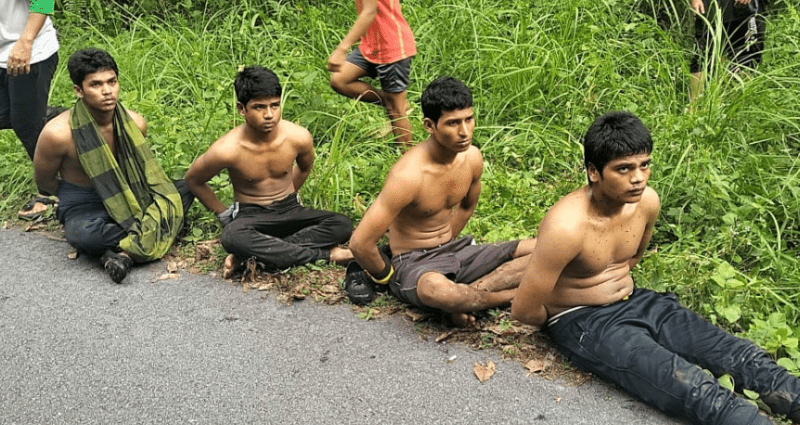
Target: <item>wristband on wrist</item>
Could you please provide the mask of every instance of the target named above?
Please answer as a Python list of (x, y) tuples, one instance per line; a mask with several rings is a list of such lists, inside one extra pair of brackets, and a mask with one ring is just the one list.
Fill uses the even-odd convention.
[(388, 273), (384, 278), (380, 279), (372, 279), (376, 282), (374, 283), (382, 284), (386, 284), (390, 280), (394, 273), (394, 269), (392, 265), (390, 263), (390, 268)]
[(370, 273), (370, 275), (375, 282), (379, 284), (383, 284), (387, 283), (393, 274), (394, 270), (392, 265), (391, 260), (386, 254), (379, 250), (381, 257), (385, 263), (384, 269), (377, 273)]

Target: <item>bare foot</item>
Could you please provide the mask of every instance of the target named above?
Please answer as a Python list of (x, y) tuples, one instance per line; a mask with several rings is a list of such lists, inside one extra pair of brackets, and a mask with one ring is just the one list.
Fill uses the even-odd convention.
[(344, 265), (355, 259), (353, 255), (349, 248), (345, 248), (338, 246), (331, 248), (330, 253), (329, 262)]
[(475, 317), (469, 314), (465, 313), (449, 313), (449, 317), (450, 319), (456, 327), (467, 328), (473, 326), (476, 320)]
[(222, 275), (223, 279), (229, 279), (237, 269), (237, 265), (239, 265), (239, 262), (237, 262), (235, 256), (232, 254), (230, 254), (225, 258), (223, 266)]

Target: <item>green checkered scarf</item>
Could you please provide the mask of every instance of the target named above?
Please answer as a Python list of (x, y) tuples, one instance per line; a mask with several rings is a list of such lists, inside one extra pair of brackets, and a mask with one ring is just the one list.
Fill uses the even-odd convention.
[(181, 197), (174, 185), (159, 165), (135, 122), (118, 101), (113, 117), (116, 157), (103, 138), (95, 121), (82, 100), (78, 100), (72, 109), (70, 125), (81, 165), (99, 194), (109, 215), (128, 232), (128, 236), (119, 242), (119, 246), (136, 261), (143, 262), (161, 258), (171, 246), (183, 223), (183, 211)]

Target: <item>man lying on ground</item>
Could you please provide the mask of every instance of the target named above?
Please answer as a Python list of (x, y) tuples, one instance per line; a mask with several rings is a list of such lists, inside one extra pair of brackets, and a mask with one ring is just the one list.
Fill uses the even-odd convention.
[(126, 110), (118, 100), (119, 92), (117, 64), (107, 52), (97, 49), (86, 49), (75, 52), (68, 62), (68, 70), (78, 99), (71, 109), (62, 113), (47, 124), (40, 135), (34, 157), (35, 178), (39, 190), (58, 195), (60, 201), (56, 216), (64, 224), (66, 240), (78, 250), (94, 256), (101, 256), (101, 262), (115, 283), (119, 283), (126, 277), (134, 262), (145, 262), (160, 258), (168, 251), (182, 227), (184, 216), (194, 198), (183, 181), (172, 182), (157, 163), (145, 139), (147, 123), (138, 113)]
[[(475, 320), (469, 313), (508, 304), (513, 297), (524, 266), (524, 261), (516, 261), (497, 273), (490, 273), (508, 261), (529, 254), (535, 243), (534, 239), (476, 246), (471, 236), (458, 237), (476, 208), (480, 192), (483, 161), (479, 149), (472, 145), (472, 134), (475, 125), (470, 91), (463, 83), (448, 76), (433, 81), (423, 92), (421, 102), (428, 139), (407, 151), (390, 170), (383, 188), (355, 230), (350, 242), (351, 249), (358, 262), (378, 284), (388, 284), (393, 294), (403, 301), (418, 307), (436, 309), (449, 313), (455, 324), (464, 326)], [(377, 244), (388, 230), (392, 259), (379, 250)]]
[[(221, 243), (229, 255), (224, 262), (223, 277), (228, 278), (250, 258), (254, 258), (262, 268), (273, 272), (320, 260), (341, 263), (353, 259), (349, 250), (337, 246), (348, 241), (352, 231), (352, 221), (340, 214), (306, 208), (299, 201), (298, 192), (308, 176), (314, 163), (314, 152), (311, 134), (303, 127), (281, 119), (281, 87), (277, 77), (271, 70), (258, 66), (249, 66), (239, 72), (234, 82), (238, 111), (245, 121), (215, 142), (190, 166), (185, 178), (192, 191), (205, 206), (216, 214), (223, 227)], [(206, 182), (227, 168), (232, 183), (235, 203), (227, 209)]]
[(648, 129), (633, 114), (622, 112), (603, 115), (591, 125), (584, 138), (585, 160), (589, 184), (563, 198), (552, 207), (542, 221), (530, 261), (512, 304), (512, 315), (523, 323), (544, 327), (562, 351), (576, 365), (618, 385), (663, 411), (698, 424), (750, 425), (771, 423), (754, 405), (721, 386), (705, 369), (717, 376), (727, 373), (734, 377), (736, 388), (757, 391), (774, 413), (786, 415), (796, 423), (800, 422), (800, 381), (778, 365), (753, 343), (730, 335), (680, 305), (674, 295), (636, 288), (630, 272), (641, 258), (651, 237), (659, 209), (659, 196), (647, 184), (650, 173), (652, 142)]

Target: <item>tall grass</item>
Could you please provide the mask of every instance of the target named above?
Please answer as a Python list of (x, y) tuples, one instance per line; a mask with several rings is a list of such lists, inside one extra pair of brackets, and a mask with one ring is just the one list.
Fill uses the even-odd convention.
[[(798, 371), (797, 328), (800, 287), (799, 162), (800, 136), (800, 64), (800, 9), (786, 0), (771, 1), (766, 18), (768, 35), (763, 65), (738, 75), (731, 75), (719, 52), (710, 52), (711, 68), (704, 95), (690, 111), (687, 98), (693, 15), (684, 2), (637, 0), (542, 2), (495, 0), (404, 0), (403, 9), (417, 37), (419, 53), (412, 64), (409, 100), (415, 104), (427, 82), (446, 73), (464, 80), (474, 91), (477, 125), (474, 142), (482, 149), (486, 163), (480, 204), (466, 229), (484, 242), (535, 235), (539, 220), (557, 199), (585, 183), (580, 137), (596, 115), (612, 110), (632, 110), (650, 127), (656, 144), (651, 184), (661, 196), (662, 210), (649, 253), (635, 273), (639, 285), (678, 293), (685, 304), (726, 329), (753, 338)], [(54, 80), (52, 103), (69, 105), (74, 99), (64, 68), (67, 57), (78, 48), (97, 45), (110, 51), (120, 64), (124, 102), (149, 120), (149, 138), (167, 172), (174, 178), (181, 177), (191, 162), (215, 140), (239, 122), (231, 83), (239, 66), (259, 63), (275, 69), (284, 84), (283, 117), (308, 127), (317, 145), (317, 164), (301, 194), (306, 205), (345, 212), (357, 221), (379, 190), (389, 168), (399, 154), (379, 132), (385, 121), (382, 109), (345, 99), (329, 89), (325, 59), (356, 17), (352, 1), (243, 1), (121, 2), (113, 8), (95, 0), (63, 0), (57, 20), (63, 60)], [(34, 189), (28, 160), (11, 132), (1, 132), (0, 151), (6, 166), (0, 185), (0, 211), (8, 217)], [(201, 236), (211, 238), (219, 231), (211, 216), (196, 204), (189, 217)], [(225, 175), (210, 181), (227, 202), (233, 196)], [(415, 136), (425, 137), (418, 107), (411, 113)]]

